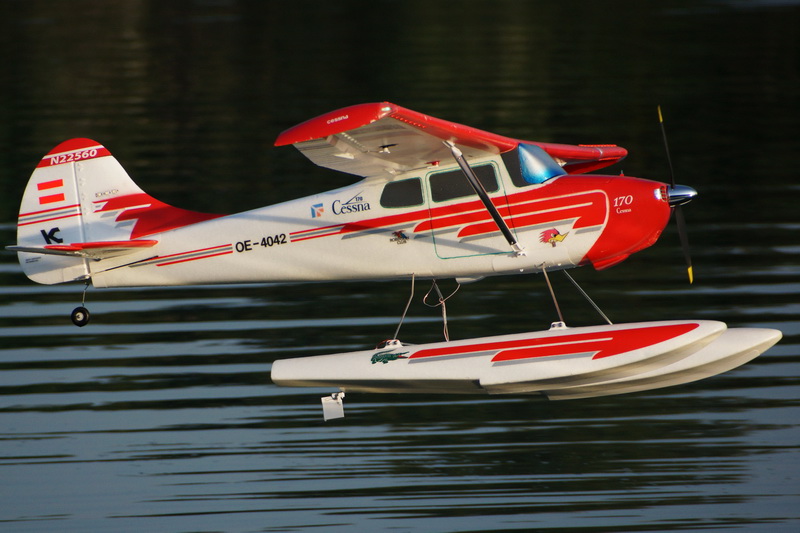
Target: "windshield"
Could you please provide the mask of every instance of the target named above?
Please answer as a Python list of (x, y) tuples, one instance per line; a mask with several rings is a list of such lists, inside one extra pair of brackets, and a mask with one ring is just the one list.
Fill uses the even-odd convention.
[(519, 187), (542, 183), (554, 177), (567, 174), (562, 167), (548, 154), (541, 147), (531, 144), (520, 143), (516, 149), (502, 154), (513, 183)]

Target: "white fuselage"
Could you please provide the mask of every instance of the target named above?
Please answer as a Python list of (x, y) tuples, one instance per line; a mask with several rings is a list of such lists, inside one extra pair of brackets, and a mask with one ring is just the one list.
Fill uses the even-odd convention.
[[(201, 222), (146, 236), (158, 240), (157, 246), (123, 256), (89, 263), (92, 282), (96, 287), (180, 285), (215, 283), (384, 279), (419, 277), (477, 278), (496, 273), (518, 273), (577, 266), (601, 234), (608, 218), (608, 196), (601, 188), (567, 193), (556, 185), (560, 177), (547, 184), (519, 188), (511, 184), (501, 162), (489, 160), (481, 163), (495, 171), (499, 189), (489, 195), (508, 221), (526, 254), (516, 255), (474, 195), (439, 201), (433, 200), (429, 177), (441, 171), (411, 177), (420, 182), (421, 204), (389, 208), (383, 205), (403, 202), (387, 197), (385, 180), (366, 180), (344, 188), (272, 206)], [(545, 233), (563, 237), (545, 241)], [(123, 208), (115, 216), (122, 218)]]

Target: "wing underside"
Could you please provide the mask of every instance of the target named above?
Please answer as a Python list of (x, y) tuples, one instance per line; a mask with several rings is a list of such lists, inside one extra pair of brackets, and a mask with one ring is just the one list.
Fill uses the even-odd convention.
[(569, 145), (523, 141), (436, 118), (386, 102), (352, 106), (327, 113), (286, 130), (276, 140), (276, 146), (292, 144), (314, 163), (320, 166), (361, 176), (388, 179), (397, 174), (438, 166), (440, 162), (450, 163), (453, 159), (450, 150), (442, 141), (449, 141), (459, 146), (467, 159), (491, 156), (514, 149), (521, 143), (537, 145), (543, 149), (569, 173), (587, 172), (613, 164), (626, 156), (627, 150), (613, 145)]

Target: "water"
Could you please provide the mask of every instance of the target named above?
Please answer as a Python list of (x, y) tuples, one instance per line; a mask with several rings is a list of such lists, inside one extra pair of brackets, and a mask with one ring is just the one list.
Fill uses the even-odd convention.
[[(281, 3), (202, 1), (181, 3), (6, 1), (0, 30), (6, 74), (1, 81), (0, 242), (13, 243), (19, 198), (30, 171), (42, 154), (67, 137), (89, 136), (107, 145), (143, 188), (165, 202), (200, 211), (235, 212), (345, 185), (351, 178), (312, 166), (292, 148), (270, 149), (279, 131), (319, 113), (358, 102), (386, 100), (448, 119), (522, 138), (567, 143), (615, 142), (631, 150), (621, 169), (632, 175), (669, 179), (654, 107), (663, 106), (678, 181), (697, 188), (701, 196), (686, 208), (697, 282), (686, 284), (675, 230), (670, 228), (656, 246), (605, 272), (572, 271), (614, 322), (706, 317), (738, 326), (779, 328), (785, 338), (765, 355), (728, 374), (690, 385), (624, 396), (562, 402), (523, 397), (347, 395), (345, 420), (322, 423), (319, 397), (331, 391), (276, 388), (268, 377), (275, 358), (361, 349), (393, 334), (409, 292), (404, 283), (280, 285), (88, 291), (93, 323), (79, 330), (70, 324), (67, 313), (80, 302), (80, 286), (37, 286), (22, 276), (13, 254), (0, 255), (0, 519), (4, 531), (586, 531), (797, 530), (800, 519), (800, 303), (797, 170), (793, 155), (799, 153), (798, 6), (793, 2), (714, 2), (622, 3), (461, 2)], [(540, 276), (492, 278), (464, 287), (448, 304), (449, 332), (456, 338), (541, 329), (556, 317)], [(421, 288), (400, 336), (418, 343), (442, 339), (440, 316), (420, 303)], [(569, 324), (601, 322), (561, 276), (554, 278)]]

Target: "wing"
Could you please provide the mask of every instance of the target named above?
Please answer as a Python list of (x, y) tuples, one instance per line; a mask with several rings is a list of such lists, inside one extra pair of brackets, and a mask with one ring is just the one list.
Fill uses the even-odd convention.
[(10, 251), (78, 257), (95, 260), (99, 260), (128, 254), (146, 248), (155, 246), (159, 241), (153, 240), (128, 240), (126, 241), (110, 241), (90, 242), (36, 246), (9, 246), (5, 247)]
[(404, 172), (436, 166), (442, 161), (452, 162), (452, 154), (442, 141), (449, 141), (458, 145), (468, 159), (498, 154), (514, 149), (519, 143), (534, 144), (542, 148), (569, 173), (582, 173), (613, 164), (628, 155), (626, 149), (612, 145), (569, 145), (523, 141), (440, 119), (386, 102), (355, 105), (330, 112), (302, 123), (283, 132), (275, 142), (276, 147), (292, 144), (317, 165), (365, 177), (390, 177)]

